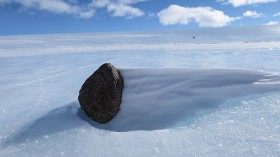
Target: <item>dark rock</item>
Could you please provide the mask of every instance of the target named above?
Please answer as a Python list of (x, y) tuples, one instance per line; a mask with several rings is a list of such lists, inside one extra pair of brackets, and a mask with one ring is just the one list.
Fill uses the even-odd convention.
[(102, 123), (106, 123), (113, 119), (119, 110), (122, 98), (123, 83), (123, 79), (120, 73), (113, 65), (109, 63), (105, 63), (90, 76), (85, 82), (82, 86), (80, 90), (78, 99), (81, 107), (85, 112), (88, 117), (97, 122)]

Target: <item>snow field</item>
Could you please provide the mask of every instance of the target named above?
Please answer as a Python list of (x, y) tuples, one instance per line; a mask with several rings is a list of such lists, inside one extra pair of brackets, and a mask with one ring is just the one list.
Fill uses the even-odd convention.
[[(280, 148), (280, 107), (279, 79), (280, 69), (279, 63), (280, 59), (279, 25), (274, 27), (240, 28), (209, 29), (163, 32), (87, 34), (45, 35), (0, 37), (0, 157), (13, 156), (17, 157), (26, 156), (122, 156), (278, 156)], [(120, 69), (125, 79), (125, 85), (123, 101), (121, 110), (115, 119), (106, 125), (102, 125), (89, 121), (81, 110), (77, 101), (78, 92), (85, 79), (104, 62), (110, 62)], [(196, 39), (191, 38), (195, 35)]]

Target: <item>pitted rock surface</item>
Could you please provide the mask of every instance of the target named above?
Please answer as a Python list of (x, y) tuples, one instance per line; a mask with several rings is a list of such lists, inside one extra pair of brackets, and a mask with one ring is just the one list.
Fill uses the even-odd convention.
[(123, 81), (122, 77), (120, 73), (113, 65), (109, 63), (105, 63), (96, 70), (84, 83), (80, 89), (78, 99), (81, 107), (84, 111), (88, 117), (97, 122), (102, 123), (106, 123), (113, 119), (119, 110), (122, 99)]

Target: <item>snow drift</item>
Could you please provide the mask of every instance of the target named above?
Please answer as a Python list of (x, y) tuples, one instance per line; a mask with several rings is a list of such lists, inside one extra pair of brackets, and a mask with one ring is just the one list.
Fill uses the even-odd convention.
[(188, 123), (188, 122), (197, 112), (212, 109), (218, 108), (220, 104), (227, 100), (238, 97), (268, 92), (280, 91), (280, 77), (264, 73), (247, 70), (219, 69), (209, 69), (207, 70), (195, 69), (123, 69), (121, 71), (125, 81), (125, 85), (122, 104), (120, 113), (110, 122), (108, 124), (102, 125), (91, 123), (94, 127), (116, 131), (147, 130), (154, 130), (178, 127)]

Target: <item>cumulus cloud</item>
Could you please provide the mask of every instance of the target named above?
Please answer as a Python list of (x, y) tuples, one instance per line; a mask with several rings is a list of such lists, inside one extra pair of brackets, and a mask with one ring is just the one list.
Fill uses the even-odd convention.
[(258, 18), (263, 16), (263, 14), (262, 13), (258, 13), (255, 11), (247, 11), (243, 13), (243, 16), (247, 17)]
[(277, 0), (216, 0), (219, 2), (225, 2), (230, 4), (234, 6), (235, 7), (243, 6), (246, 5), (250, 5), (263, 3), (267, 3), (279, 1)]
[(91, 6), (93, 6), (97, 8), (106, 8), (108, 12), (112, 14), (112, 16), (117, 17), (124, 17), (131, 18), (143, 16), (145, 13), (141, 10), (138, 8), (131, 6), (133, 4), (141, 2), (147, 0), (93, 0), (91, 4)]
[(112, 13), (113, 16), (123, 17), (124, 16), (130, 18), (139, 17), (144, 15), (144, 12), (137, 8), (132, 7), (127, 5), (119, 4), (115, 5), (117, 4), (109, 4), (107, 8), (108, 12)]
[(169, 7), (163, 10), (157, 14), (159, 18), (160, 23), (164, 25), (170, 25), (179, 24), (186, 25), (193, 21), (197, 23), (198, 23), (199, 26), (204, 27), (221, 27), (226, 25), (235, 20), (235, 19), (230, 17), (226, 15), (221, 11), (212, 9), (213, 8), (207, 7), (198, 7), (192, 8), (188, 7), (184, 7), (176, 5), (170, 5)]
[(91, 8), (79, 6), (76, 1), (72, 0), (65, 1), (63, 0), (0, 0), (0, 4), (4, 5), (13, 3), (18, 4), (27, 9), (33, 9), (38, 10), (45, 11), (57, 14), (69, 14), (77, 16), (83, 18), (92, 18), (90, 17), (94, 16), (94, 10)]
[(280, 24), (278, 21), (271, 21), (265, 24), (266, 25), (271, 26), (272, 25), (276, 25)]
[(26, 10), (30, 9), (44, 11), (53, 13), (58, 14), (63, 14), (74, 15), (81, 18), (90, 18), (94, 16), (97, 9), (102, 8), (106, 8), (108, 12), (112, 14), (115, 18), (115, 16), (131, 18), (142, 16), (144, 15), (144, 12), (138, 8), (132, 6), (133, 4), (141, 2), (147, 0), (93, 0), (87, 4), (82, 4), (77, 0), (0, 0), (0, 5), (14, 4), (18, 4), (24, 8), (24, 10)]
[(92, 0), (91, 4), (90, 5), (97, 8), (101, 8), (105, 7), (112, 2), (109, 0)]

